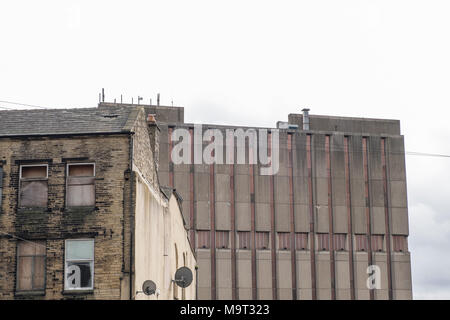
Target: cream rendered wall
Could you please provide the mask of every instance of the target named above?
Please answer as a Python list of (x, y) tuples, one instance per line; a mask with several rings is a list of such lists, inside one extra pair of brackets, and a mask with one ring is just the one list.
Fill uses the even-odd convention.
[[(143, 282), (148, 279), (154, 281), (159, 291), (159, 295), (146, 296), (146, 294), (134, 292), (134, 299), (141, 300), (150, 300), (195, 299), (196, 279), (195, 267), (196, 263), (188, 238), (176, 197), (172, 194), (169, 200), (161, 196), (160, 192), (157, 192), (137, 173), (136, 190), (135, 222), (134, 281), (135, 291), (141, 291)], [(178, 287), (171, 281), (174, 277), (176, 270), (183, 265), (191, 269), (194, 279), (191, 285), (184, 289)]]

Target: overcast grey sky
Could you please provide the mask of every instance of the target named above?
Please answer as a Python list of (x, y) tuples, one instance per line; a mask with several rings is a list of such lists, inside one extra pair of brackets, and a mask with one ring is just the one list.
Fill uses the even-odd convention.
[[(289, 113), (299, 112), (304, 107), (311, 107), (311, 114), (317, 114), (400, 119), (407, 151), (450, 154), (450, 131), (448, 123), (450, 100), (450, 2), (433, 0), (421, 1), (408, 0), (370, 1), (357, 0), (271, 1), (232, 0), (148, 1), (0, 1), (0, 100), (15, 101), (51, 107), (95, 107), (98, 101), (98, 94), (103, 86), (106, 90), (106, 100), (111, 101), (122, 94), (127, 103), (141, 95), (146, 103), (160, 91), (162, 104), (184, 106), (186, 120), (192, 122), (227, 123), (261, 126), (275, 126), (276, 120), (286, 120)], [(450, 158), (407, 156), (408, 190), (414, 299), (450, 298)]]

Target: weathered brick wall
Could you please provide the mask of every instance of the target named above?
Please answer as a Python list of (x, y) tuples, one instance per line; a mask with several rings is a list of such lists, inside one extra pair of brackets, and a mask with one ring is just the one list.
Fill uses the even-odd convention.
[[(46, 138), (0, 139), (0, 160), (4, 160), (3, 199), (0, 217), (0, 299), (11, 299), (15, 298), (16, 266), (16, 251), (17, 239), (7, 235), (9, 234), (26, 239), (47, 239), (47, 258), (46, 295), (33, 297), (39, 299), (61, 299), (65, 298), (98, 299), (119, 299), (121, 295), (121, 279), (126, 278), (129, 255), (124, 256), (124, 242), (127, 247), (127, 240), (124, 236), (128, 231), (124, 230), (124, 216), (129, 215), (130, 205), (129, 135), (111, 135), (109, 136), (90, 136)], [(64, 295), (64, 239), (87, 237), (95, 239), (95, 255), (94, 288), (93, 293), (84, 295)], [(47, 163), (49, 167), (48, 182), (48, 207), (44, 210), (18, 210), (18, 193), (20, 160), (47, 159), (38, 163)], [(66, 174), (66, 164), (72, 162), (95, 162), (96, 170), (95, 184), (96, 196), (95, 207), (74, 210), (65, 208)], [(127, 293), (122, 292), (125, 298)]]

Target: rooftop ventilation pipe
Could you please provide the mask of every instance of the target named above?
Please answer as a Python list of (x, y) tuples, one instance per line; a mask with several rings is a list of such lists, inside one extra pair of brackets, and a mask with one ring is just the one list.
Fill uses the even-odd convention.
[(304, 108), (303, 110), (302, 108), (303, 116), (303, 130), (310, 130), (310, 124), (309, 113), (310, 109), (308, 108)]

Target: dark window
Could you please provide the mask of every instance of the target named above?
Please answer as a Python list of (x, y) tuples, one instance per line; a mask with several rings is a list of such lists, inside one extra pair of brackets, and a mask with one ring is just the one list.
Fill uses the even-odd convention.
[(346, 250), (346, 234), (334, 234), (334, 249), (338, 251), (342, 251)]
[(286, 232), (278, 232), (278, 249), (281, 250), (288, 250), (291, 248), (290, 241), (290, 233)]
[(355, 237), (356, 251), (368, 251), (368, 239), (367, 235), (363, 234), (356, 234)]
[(229, 231), (216, 231), (216, 248), (220, 248), (222, 249), (229, 248)]
[(383, 251), (384, 247), (384, 236), (382, 235), (372, 235), (371, 245), (372, 249), (372, 251)]
[(47, 165), (25, 165), (20, 167), (20, 203), (19, 201), (21, 207), (47, 207), (48, 191), (48, 180)]
[(67, 206), (95, 206), (95, 186), (94, 182), (95, 176), (95, 171), (94, 164), (68, 164), (67, 191)]
[(197, 231), (197, 236), (198, 248), (202, 248), (206, 249), (210, 248), (210, 231), (206, 231), (208, 230), (204, 231)]
[(297, 250), (307, 250), (308, 248), (308, 233), (296, 233), (295, 236), (296, 242), (296, 246)]
[(46, 245), (45, 241), (19, 241), (17, 247), (17, 283), (16, 285), (17, 291), (22, 291), (45, 290), (46, 259)]
[(268, 249), (269, 247), (269, 233), (267, 232), (256, 232), (255, 235), (255, 245), (256, 249)]
[(250, 232), (246, 231), (240, 231), (238, 233), (239, 249), (250, 249)]
[(394, 235), (393, 238), (393, 248), (395, 252), (405, 252), (408, 250), (407, 247), (407, 237), (403, 235)]
[(94, 265), (94, 239), (88, 239), (86, 240), (66, 240), (65, 263), (65, 290), (88, 290), (93, 289)]
[(321, 251), (329, 251), (329, 234), (325, 233), (319, 233), (317, 234), (318, 242), (318, 250)]

